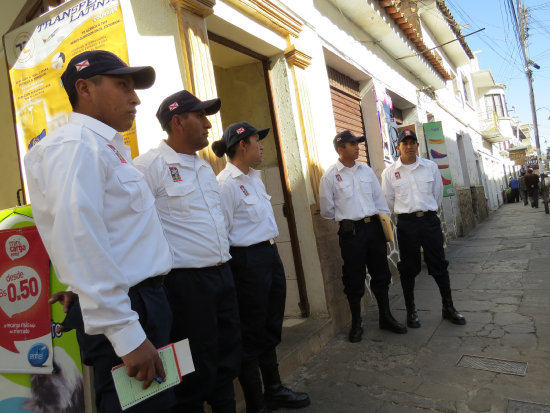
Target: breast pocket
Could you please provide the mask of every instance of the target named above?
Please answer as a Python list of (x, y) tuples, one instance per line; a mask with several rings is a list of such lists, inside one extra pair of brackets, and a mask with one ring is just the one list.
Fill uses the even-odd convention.
[(258, 197), (253, 195), (244, 196), (243, 200), (247, 214), (251, 221), (256, 222), (260, 222), (262, 219), (262, 213), (263, 209), (260, 201)]
[(172, 184), (167, 186), (166, 185), (167, 201), (168, 208), (171, 216), (178, 218), (185, 218), (191, 216), (191, 204), (192, 206), (191, 198), (195, 188), (193, 184)]
[(430, 175), (421, 175), (418, 179), (417, 184), (420, 191), (424, 193), (430, 193), (433, 191), (434, 177)]
[(360, 186), (361, 192), (372, 198), (373, 188), (373, 184), (371, 180), (367, 177), (361, 176), (360, 179)]
[(401, 200), (408, 200), (410, 191), (410, 189), (406, 181), (403, 179), (397, 180), (397, 179), (393, 181), (392, 185), (394, 189), (396, 197), (400, 199)]
[(336, 199), (343, 199), (350, 198), (353, 194), (353, 187), (352, 182), (337, 182), (335, 185), (335, 193)]
[(143, 174), (136, 169), (129, 167), (118, 167), (115, 172), (117, 178), (122, 189), (126, 194), (132, 209), (137, 212), (142, 212), (153, 207), (154, 203), (154, 198), (148, 186), (143, 178)]

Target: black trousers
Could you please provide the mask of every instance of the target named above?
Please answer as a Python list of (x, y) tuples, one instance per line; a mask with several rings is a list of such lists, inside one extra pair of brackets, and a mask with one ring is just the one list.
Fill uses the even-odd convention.
[(371, 222), (367, 223), (360, 221), (354, 222), (355, 234), (343, 233), (341, 224), (339, 232), (339, 243), (344, 264), (342, 268), (342, 279), (344, 286), (344, 293), (351, 299), (359, 299), (364, 295), (365, 289), (366, 267), (371, 277), (370, 287), (375, 296), (379, 294), (387, 294), (389, 284), (391, 280), (391, 273), (389, 269), (387, 258), (387, 246), (381, 223), (376, 217)]
[(530, 188), (528, 189), (529, 195), (531, 199), (531, 206), (536, 207), (538, 207), (539, 190), (538, 187), (536, 188)]
[(528, 205), (528, 191), (526, 190), (520, 190), (521, 195), (523, 199), (524, 205)]
[(276, 347), (281, 341), (282, 326), (284, 315), (286, 296), (286, 280), (283, 266), (276, 245), (265, 242), (254, 246), (244, 247), (231, 247), (230, 252), (232, 256), (230, 263), (236, 286), (242, 330), (243, 350), (241, 370), (239, 378), (243, 384), (260, 381), (259, 365), (277, 365)]
[(406, 219), (398, 218), (397, 227), (397, 236), (400, 253), (400, 260), (397, 265), (401, 278), (401, 282), (404, 293), (405, 292), (414, 290), (415, 278), (421, 271), (421, 254), (420, 249), (422, 246), (424, 253), (424, 260), (427, 265), (429, 274), (432, 275), (440, 289), (449, 289), (450, 285), (449, 274), (447, 269), (449, 264), (445, 257), (443, 244), (444, 240), (440, 221), (436, 214), (419, 217), (415, 217)]
[(517, 188), (512, 188), (511, 190), (512, 200), (515, 204), (515, 202), (519, 202), (519, 197), (520, 199), (519, 193), (519, 189)]
[[(94, 371), (94, 387), (96, 395), (96, 405), (99, 413), (113, 413), (122, 412), (111, 374), (112, 367), (121, 364), (122, 360), (117, 356), (111, 344), (104, 335), (91, 335), (85, 334), (80, 306), (78, 298), (71, 307), (63, 324), (67, 328), (75, 328), (80, 349), (83, 363), (92, 366)], [(172, 322), (172, 314), (159, 276), (156, 281), (130, 288), (128, 295), (131, 302), (131, 307), (139, 316), (139, 321), (149, 339), (157, 349), (170, 343), (170, 330)], [(170, 408), (175, 402), (175, 397), (172, 389), (168, 389), (163, 392), (123, 411), (130, 413), (168, 412)]]
[(174, 342), (188, 337), (195, 368), (194, 372), (183, 377), (182, 381), (175, 389), (178, 404), (172, 411), (185, 412), (203, 412), (204, 401), (215, 407), (231, 402), (235, 398), (233, 382), (238, 373), (241, 357), (241, 336), (234, 280), (228, 263), (220, 266), (201, 268), (174, 269), (165, 277), (168, 299), (174, 315), (171, 338)]

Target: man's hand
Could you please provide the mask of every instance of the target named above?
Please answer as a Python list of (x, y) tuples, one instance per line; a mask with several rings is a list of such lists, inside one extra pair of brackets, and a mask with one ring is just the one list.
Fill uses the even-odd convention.
[(77, 295), (70, 291), (62, 291), (57, 293), (56, 293), (51, 296), (48, 301), (49, 304), (54, 304), (52, 303), (59, 302), (63, 307), (64, 314), (65, 313), (67, 313), (70, 307), (73, 303)]
[(141, 345), (131, 352), (122, 357), (123, 362), (126, 367), (126, 372), (128, 376), (133, 377), (140, 381), (143, 381), (143, 389), (148, 388), (156, 376), (160, 377), (164, 381), (166, 377), (162, 362), (156, 349), (147, 338)]

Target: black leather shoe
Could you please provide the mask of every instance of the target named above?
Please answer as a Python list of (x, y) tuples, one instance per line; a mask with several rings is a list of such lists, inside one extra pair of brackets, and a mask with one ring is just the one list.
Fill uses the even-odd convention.
[(403, 334), (407, 333), (407, 328), (403, 325), (398, 322), (391, 314), (380, 315), (379, 322), (379, 328), (381, 329), (390, 331), (397, 334)]
[(420, 328), (421, 324), (415, 307), (414, 307), (409, 310), (408, 308), (407, 311), (407, 316), (406, 323), (408, 327), (413, 328)]
[(281, 384), (268, 386), (265, 391), (264, 396), (266, 403), (271, 409), (284, 408), (301, 408), (310, 405), (310, 399), (307, 393), (295, 392)]
[(357, 323), (352, 323), (352, 326), (349, 332), (349, 336), (348, 337), (350, 342), (353, 343), (360, 342), (362, 339), (363, 329), (361, 324), (361, 320)]
[(459, 325), (465, 325), (466, 321), (463, 315), (456, 310), (453, 306), (449, 307), (444, 307), (442, 310), (442, 317), (445, 319), (449, 320), (453, 323)]

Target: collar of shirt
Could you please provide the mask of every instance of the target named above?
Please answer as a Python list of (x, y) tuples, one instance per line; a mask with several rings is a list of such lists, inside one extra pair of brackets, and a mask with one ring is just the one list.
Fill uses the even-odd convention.
[(260, 172), (252, 168), (249, 168), (249, 170), (248, 174), (244, 174), (241, 169), (237, 167), (237, 166), (230, 162), (228, 162), (226, 166), (226, 167), (230, 173), (230, 174), (233, 179), (237, 179), (240, 175), (247, 176), (253, 178), (260, 175)]
[(100, 121), (87, 115), (81, 113), (75, 112), (71, 112), (69, 115), (69, 122), (81, 124), (106, 140), (111, 141), (117, 136), (121, 136), (116, 130)]
[(185, 157), (189, 157), (194, 159), (194, 166), (197, 170), (201, 167), (208, 166), (205, 160), (204, 160), (196, 154), (192, 155), (179, 154), (163, 140), (159, 144), (158, 148), (166, 164), (169, 165), (176, 164), (193, 169), (193, 162), (186, 162)]
[(354, 166), (350, 168), (349, 168), (346, 166), (338, 159), (336, 163), (336, 167), (339, 172), (343, 170), (341, 169), (347, 168), (353, 170), (356, 168), (361, 166), (361, 163), (356, 160), (354, 162)]
[[(413, 170), (417, 168), (421, 165), (424, 165), (424, 161), (423, 158), (416, 156), (416, 159), (415, 164), (413, 168), (410, 169)], [(401, 158), (400, 156), (395, 163), (395, 169), (398, 169), (402, 167), (404, 168), (406, 166), (402, 163)]]

